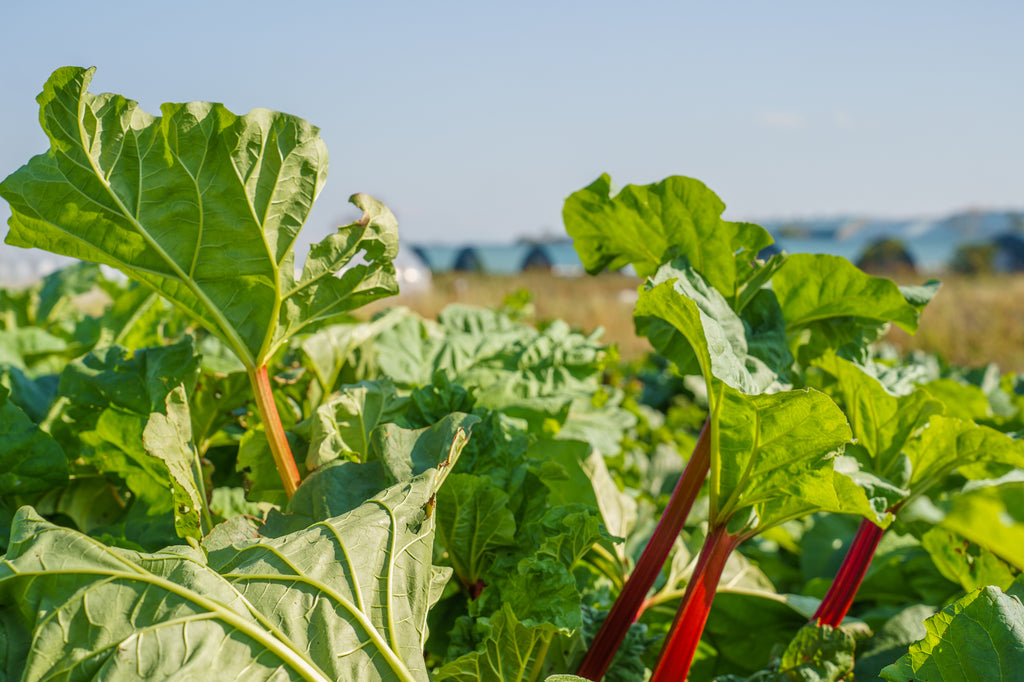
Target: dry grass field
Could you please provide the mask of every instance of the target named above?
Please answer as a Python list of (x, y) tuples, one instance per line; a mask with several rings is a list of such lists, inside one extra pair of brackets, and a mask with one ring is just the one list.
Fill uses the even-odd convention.
[[(525, 288), (533, 295), (534, 321), (561, 318), (587, 333), (600, 326), (605, 330), (604, 341), (618, 345), (622, 358), (634, 358), (650, 350), (649, 343), (635, 336), (631, 314), (639, 282), (634, 278), (610, 274), (597, 277), (562, 278), (542, 273), (526, 273), (508, 277), (456, 274), (435, 276), (432, 291), (418, 296), (402, 295), (397, 302), (431, 318), (450, 303), (457, 302), (490, 307), (501, 305), (505, 297)], [(996, 362), (1003, 371), (1024, 372), (1024, 275), (985, 278), (943, 277), (943, 286), (925, 312), (917, 336), (910, 336), (897, 329), (890, 333), (889, 340), (905, 351), (915, 349), (938, 353), (954, 364), (973, 366)], [(375, 309), (394, 305), (396, 301), (392, 299), (376, 304)], [(920, 278), (903, 282), (909, 284), (924, 281)]]

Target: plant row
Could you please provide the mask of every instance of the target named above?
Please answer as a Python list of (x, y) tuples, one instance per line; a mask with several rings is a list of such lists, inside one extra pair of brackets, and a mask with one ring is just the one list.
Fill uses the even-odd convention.
[(327, 152), (314, 126), (286, 114), (257, 109), (241, 117), (210, 103), (165, 104), (155, 117), (121, 96), (88, 92), (92, 71), (68, 67), (55, 72), (38, 97), (50, 147), (0, 184), (12, 212), (7, 243), (44, 249), (83, 260), (26, 290), (0, 292), (0, 640), (0, 679), (126, 679), (206, 675), (222, 679), (389, 680), (606, 680), (939, 679), (955, 668), (968, 680), (1012, 679), (1024, 661), (1024, 474), (1024, 379), (991, 367), (968, 372), (931, 356), (895, 357), (877, 343), (892, 324), (912, 333), (939, 283), (900, 287), (830, 255), (761, 255), (773, 238), (760, 226), (723, 220), (724, 203), (699, 181), (681, 177), (616, 190), (606, 175), (568, 197), (565, 226), (590, 273), (632, 266), (642, 279), (633, 322), (655, 351), (643, 362), (620, 364), (614, 349), (558, 320), (533, 324), (524, 295), (495, 310), (451, 306), (431, 321), (396, 307), (365, 321), (354, 316), (363, 305), (398, 292), (392, 262), (398, 250), (397, 222), (385, 205), (363, 194), (351, 198), (364, 215), (312, 246), (302, 266), (293, 254), (299, 231), (327, 176)]

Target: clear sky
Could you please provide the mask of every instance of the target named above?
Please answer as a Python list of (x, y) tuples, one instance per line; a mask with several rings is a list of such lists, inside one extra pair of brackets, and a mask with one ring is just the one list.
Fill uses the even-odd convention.
[[(260, 106), (296, 114), (319, 126), (330, 152), (329, 180), (305, 228), (306, 240), (316, 240), (357, 213), (345, 203), (351, 192), (365, 191), (387, 202), (398, 218), (405, 243), (504, 243), (525, 235), (562, 234), (561, 207), (566, 196), (607, 171), (618, 184), (652, 182), (674, 173), (700, 178), (724, 199), (730, 219), (762, 219), (852, 214), (887, 217), (935, 216), (967, 208), (1024, 208), (1024, 2), (1012, 1), (704, 2), (454, 2), (192, 1), (11, 2), (5, 3), (0, 31), (0, 175), (4, 176), (47, 148), (34, 98), (53, 69), (63, 65), (97, 66), (91, 91), (122, 93), (155, 114), (164, 101), (218, 100), (239, 114)], [(6, 223), (8, 207), (0, 201), (0, 218)]]

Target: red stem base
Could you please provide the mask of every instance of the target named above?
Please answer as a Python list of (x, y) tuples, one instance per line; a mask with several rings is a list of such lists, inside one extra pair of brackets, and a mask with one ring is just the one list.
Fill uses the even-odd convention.
[(722, 572), (729, 556), (742, 540), (740, 536), (729, 535), (724, 525), (713, 529), (706, 539), (697, 565), (686, 590), (657, 666), (650, 682), (679, 682), (685, 680), (704, 629)]
[(578, 676), (597, 681), (605, 674), (628, 630), (640, 611), (647, 594), (660, 572), (699, 492), (708, 473), (710, 461), (710, 439), (709, 422), (706, 421), (699, 436), (695, 449), (674, 490), (667, 507), (652, 536), (585, 656), (577, 672)]
[(840, 569), (812, 620), (820, 625), (839, 627), (849, 610), (869, 567), (884, 530), (865, 518), (861, 523)]

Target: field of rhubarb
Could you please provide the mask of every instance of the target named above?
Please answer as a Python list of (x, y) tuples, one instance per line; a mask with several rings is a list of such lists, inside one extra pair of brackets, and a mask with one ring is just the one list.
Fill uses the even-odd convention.
[[(722, 220), (724, 202), (697, 179), (675, 176), (653, 184), (615, 187), (606, 174), (566, 198), (563, 224), (590, 274), (631, 267), (641, 279), (635, 298), (620, 314), (653, 351), (624, 358), (599, 335), (558, 319), (533, 324), (526, 295), (487, 308), (454, 303), (430, 318), (387, 302), (396, 292), (397, 221), (385, 205), (364, 193), (350, 198), (364, 215), (316, 244), (296, 263), (295, 240), (327, 176), (327, 151), (313, 124), (267, 109), (237, 115), (212, 103), (165, 104), (156, 117), (122, 96), (88, 92), (93, 70), (66, 67), (54, 72), (39, 96), (40, 120), (51, 146), (0, 183), (12, 214), (5, 242), (79, 259), (30, 288), (0, 294), (0, 681), (165, 679), (513, 682), (630, 681), (1020, 680), (1024, 658), (1024, 376), (990, 365), (966, 369), (927, 353), (901, 354), (878, 342), (893, 330), (913, 336), (943, 288), (934, 280), (898, 285), (835, 256), (785, 253), (758, 259), (774, 238), (759, 225)], [(83, 313), (83, 294), (105, 303)]]

